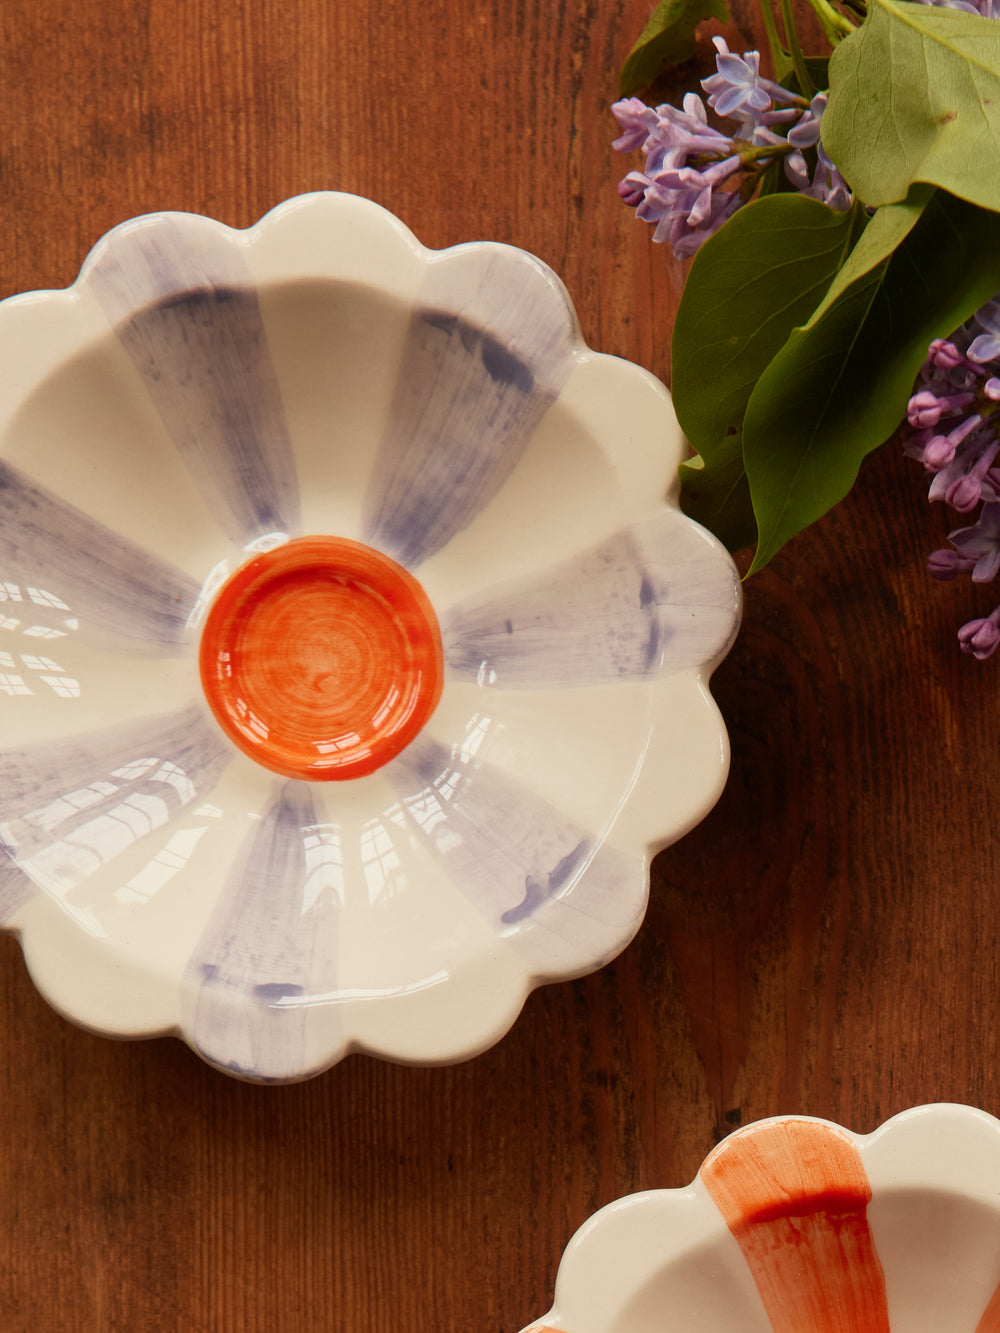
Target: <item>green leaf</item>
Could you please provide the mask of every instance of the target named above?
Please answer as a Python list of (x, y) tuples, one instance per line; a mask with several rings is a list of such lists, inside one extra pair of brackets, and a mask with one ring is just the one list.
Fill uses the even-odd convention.
[(727, 437), (713, 450), (710, 463), (699, 457), (681, 465), (681, 507), (687, 515), (715, 534), (732, 553), (754, 544), (757, 537), (757, 527), (744, 466), (740, 436), (734, 434)]
[(1000, 209), (1000, 23), (968, 12), (894, 0), (869, 0), (868, 16), (862, 26), (838, 45), (830, 60), (830, 100), (823, 117), (823, 145), (857, 195), (871, 206), (904, 201), (913, 182), (929, 182), (984, 208)]
[[(950, 333), (1000, 289), (1000, 214), (979, 209), (939, 190), (931, 199), (891, 253), (855, 278), (812, 324), (795, 331), (762, 374), (747, 406), (743, 435), (744, 458), (759, 530), (758, 546), (750, 572), (762, 568), (789, 539), (824, 515), (850, 491), (863, 458), (893, 434), (902, 420), (916, 374), (932, 338)], [(886, 244), (898, 222), (884, 221)]]
[(620, 76), (620, 97), (630, 96), (649, 86), (662, 72), (664, 67), (676, 65), (691, 58), (695, 49), (695, 29), (702, 20), (713, 17), (724, 23), (728, 21), (728, 11), (725, 0), (660, 0), (625, 61)]
[(823, 300), (813, 313), (806, 327), (811, 328), (841, 296), (845, 291), (883, 262), (903, 241), (918, 221), (927, 205), (935, 195), (934, 187), (919, 184), (912, 187), (906, 201), (877, 209), (845, 262), (831, 284)]
[(795, 194), (774, 194), (745, 205), (699, 249), (688, 274), (673, 331), (671, 389), (680, 424), (692, 446), (708, 460), (720, 442), (741, 425), (744, 412), (758, 378), (794, 330), (811, 316), (849, 253), (864, 221), (861, 209), (839, 214), (820, 202)]
[[(775, 55), (775, 81), (787, 89), (801, 93), (795, 74), (795, 65), (791, 54), (782, 47)], [(804, 63), (811, 83), (815, 89), (825, 89), (829, 87), (829, 58), (824, 56), (819, 57), (807, 56)]]

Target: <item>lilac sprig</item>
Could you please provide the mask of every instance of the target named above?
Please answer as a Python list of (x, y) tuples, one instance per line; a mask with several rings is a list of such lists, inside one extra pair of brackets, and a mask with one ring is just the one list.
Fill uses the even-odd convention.
[[(618, 188), (621, 199), (636, 210), (636, 216), (654, 225), (653, 241), (670, 244), (678, 258), (688, 258), (743, 205), (756, 194), (762, 174), (777, 159), (783, 159), (786, 177), (797, 191), (843, 210), (850, 206), (851, 194), (820, 143), (820, 124), (827, 96), (819, 93), (811, 102), (761, 75), (758, 51), (733, 54), (722, 37), (715, 37), (717, 73), (701, 81), (708, 105), (695, 93), (685, 95), (681, 110), (667, 103), (653, 109), (635, 97), (620, 100), (611, 107), (623, 134), (612, 145), (618, 152), (644, 152), (644, 170), (628, 172)], [(709, 124), (708, 108), (719, 118), (737, 122), (730, 133)], [(815, 149), (816, 164), (811, 171), (804, 153)]]
[[(974, 523), (948, 533), (950, 546), (930, 553), (927, 570), (937, 580), (952, 580), (966, 572), (975, 583), (991, 582), (1000, 572), (1000, 381), (1000, 297), (984, 305), (969, 322), (949, 338), (932, 342), (909, 404), (902, 439), (905, 453), (921, 462), (929, 478), (928, 497), (966, 515), (980, 509)], [(987, 617), (969, 621), (957, 632), (961, 649), (982, 661), (991, 656), (1000, 644), (1000, 604)]]

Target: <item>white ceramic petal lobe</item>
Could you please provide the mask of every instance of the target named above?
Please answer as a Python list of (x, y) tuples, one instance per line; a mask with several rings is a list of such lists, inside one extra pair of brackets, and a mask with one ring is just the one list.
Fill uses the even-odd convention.
[(256, 291), (251, 282), (237, 236), (219, 224), (192, 215), (160, 214), (114, 230), (92, 254), (84, 273), (138, 371), (170, 435), (194, 475), (217, 500), (220, 516), (231, 538), (240, 546), (271, 533), (298, 533), (300, 526), (294, 459)]
[(735, 570), (727, 559), (721, 558), (711, 538), (669, 510), (626, 530), (552, 568), (466, 600), (443, 615), (442, 629), (448, 672), (454, 679), (474, 679), (488, 685), (579, 685), (634, 680), (713, 661), (727, 649), (738, 623), (739, 589)]
[[(288, 782), (247, 839), (211, 921), (188, 964), (186, 1004), (190, 1012), (190, 1040), (208, 1060), (245, 1077), (269, 1082), (301, 1077), (304, 1069), (329, 1063), (336, 1050), (340, 1028), (334, 1005), (311, 1006), (312, 994), (328, 995), (335, 989), (339, 918), (344, 896), (342, 839), (338, 824), (319, 820), (308, 783)], [(312, 1050), (314, 1019), (320, 1023), (322, 1059)]]
[(551, 967), (573, 971), (597, 963), (621, 949), (637, 927), (646, 901), (644, 863), (606, 844), (598, 833), (580, 828), (522, 784), (483, 763), (470, 763), (425, 736), (410, 746), (388, 770), (413, 835), (430, 852), (457, 890), (485, 916), (499, 937), (506, 939), (543, 974)]
[(418, 565), (446, 545), (494, 498), (517, 464), (532, 433), (570, 374), (576, 328), (563, 290), (543, 267), (521, 252), (502, 246), (460, 247), (432, 260), (411, 319), (390, 413), (367, 499), (365, 539), (410, 568)]

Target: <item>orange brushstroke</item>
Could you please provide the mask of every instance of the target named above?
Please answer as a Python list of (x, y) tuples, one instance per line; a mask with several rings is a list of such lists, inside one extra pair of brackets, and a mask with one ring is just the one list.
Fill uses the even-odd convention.
[(1000, 1286), (998, 1286), (977, 1325), (974, 1333), (1000, 1333)]
[(700, 1176), (744, 1254), (775, 1333), (889, 1333), (884, 1277), (866, 1217), (871, 1190), (861, 1159), (852, 1141), (830, 1126), (802, 1120), (789, 1120), (750, 1126), (724, 1140), (702, 1166)]
[(239, 568), (219, 591), (206, 619), (199, 651), (202, 688), (217, 720), (236, 745), (267, 768), (290, 777), (325, 780), (355, 778), (375, 771), (407, 745), (430, 717), (441, 695), (444, 659), (436, 616), (419, 583), (395, 561), (360, 543), (332, 537), (309, 537), (290, 541), (261, 554)]

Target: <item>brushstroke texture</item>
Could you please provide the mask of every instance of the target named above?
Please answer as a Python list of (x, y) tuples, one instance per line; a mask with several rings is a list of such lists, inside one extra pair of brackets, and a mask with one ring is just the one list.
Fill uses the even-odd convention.
[(565, 295), (537, 262), (519, 252), (498, 246), (455, 250), (431, 266), (411, 322), (388, 420), (366, 506), (365, 539), (412, 569), (442, 548), (494, 498), (517, 464), (535, 428), (565, 382), (571, 368), (575, 329)]
[(642, 680), (658, 674), (713, 662), (727, 649), (738, 624), (740, 594), (736, 571), (691, 523), (666, 510), (662, 516), (618, 533), (603, 542), (548, 569), (466, 599), (441, 616), (448, 677), (501, 686), (559, 686)]
[(197, 584), (184, 573), (92, 519), (6, 463), (0, 462), (0, 596), (4, 617), (21, 623), (30, 614), (33, 623), (40, 616), (84, 642), (162, 655), (179, 653), (190, 638), (186, 620), (200, 593)]
[[(310, 1063), (309, 1034), (317, 1010), (308, 1003), (312, 994), (329, 995), (335, 988), (339, 917), (344, 891), (339, 828), (319, 822), (308, 783), (288, 782), (252, 833), (226, 885), (215, 914), (189, 962), (186, 980), (194, 1007), (192, 1041), (200, 1053), (215, 1064), (258, 1081), (276, 1081), (304, 1077)], [(327, 1059), (334, 1044), (330, 1031), (337, 1009), (328, 1003), (322, 1005), (323, 1047)]]
[(583, 829), (529, 789), (486, 764), (469, 762), (428, 737), (421, 737), (385, 770), (393, 783), (414, 836), (444, 869), (455, 886), (489, 921), (498, 934), (548, 970), (585, 959), (593, 965), (618, 951), (639, 923), (645, 904), (645, 868), (642, 861), (607, 846), (599, 836)]
[(704, 1162), (699, 1175), (743, 1252), (775, 1333), (890, 1333), (884, 1276), (866, 1216), (872, 1192), (859, 1151), (846, 1135), (827, 1125), (801, 1119), (756, 1125), (730, 1137)]
[(90, 282), (117, 335), (137, 369), (165, 427), (208, 499), (214, 499), (224, 528), (239, 546), (270, 533), (298, 534), (300, 523), (295, 465), (277, 379), (271, 359), (257, 295), (233, 232), (210, 220), (182, 214), (158, 214), (115, 230), (102, 243), (87, 270)]

